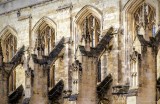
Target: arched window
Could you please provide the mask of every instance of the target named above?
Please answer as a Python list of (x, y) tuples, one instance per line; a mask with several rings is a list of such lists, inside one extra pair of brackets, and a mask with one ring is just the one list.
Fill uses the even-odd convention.
[(17, 40), (15, 36), (10, 33), (10, 34), (7, 35), (3, 42), (4, 46), (3, 48), (6, 49), (4, 51), (5, 55), (4, 60), (5, 58), (5, 61), (9, 62), (15, 54), (17, 49)]
[(48, 55), (54, 47), (55, 45), (55, 30), (52, 28), (48, 26), (43, 27), (43, 29), (40, 25), (38, 32), (38, 38), (36, 39), (40, 38), (41, 40), (40, 44), (41, 44), (43, 51), (43, 55)]
[(143, 35), (144, 37), (144, 38), (148, 39), (150, 37), (155, 36), (155, 22), (156, 22), (155, 18), (156, 14), (155, 16), (155, 10), (148, 4), (144, 2), (143, 4), (138, 7), (134, 13), (134, 17), (135, 23), (134, 21), (135, 26), (135, 30), (138, 35)]
[(76, 25), (75, 26), (75, 35), (73, 36), (74, 38), (75, 44), (75, 48), (79, 45), (94, 47), (97, 45), (100, 39), (100, 35), (103, 35), (101, 34), (102, 26), (102, 20), (101, 22), (102, 17), (102, 13), (99, 9), (95, 7), (90, 5), (87, 5), (85, 6), (79, 11), (75, 17), (76, 17), (75, 20)]
[[(17, 49), (17, 41), (16, 32), (12, 27), (8, 26), (7, 26), (2, 30), (1, 34), (2, 33), (1, 35), (2, 45), (3, 43), (2, 47), (4, 59), (4, 62), (10, 62), (12, 58), (13, 58), (16, 53)], [(16, 80), (17, 74), (15, 70), (14, 70), (10, 73), (9, 80), (9, 86), (8, 90), (9, 88), (9, 93), (15, 90), (16, 88)]]
[(10, 94), (14, 91), (21, 85), (22, 85), (25, 90), (25, 71), (22, 65), (20, 64), (15, 68), (13, 69), (9, 77), (9, 94)]
[[(100, 30), (100, 21), (94, 16), (90, 14), (91, 15), (86, 16), (86, 17), (82, 22), (80, 26), (81, 27), (81, 31), (82, 37), (81, 42), (85, 41), (86, 30), (87, 32), (88, 30), (88, 32), (87, 36), (88, 34), (90, 38), (90, 45), (91, 47), (95, 47), (98, 43), (99, 42)], [(86, 28), (86, 24), (87, 26), (89, 28)]]

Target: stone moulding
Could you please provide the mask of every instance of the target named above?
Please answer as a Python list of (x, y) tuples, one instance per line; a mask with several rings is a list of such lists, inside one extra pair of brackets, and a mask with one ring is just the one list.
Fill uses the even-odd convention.
[(73, 7), (72, 3), (68, 3), (70, 4), (66, 4), (62, 6), (59, 6), (56, 11), (59, 11), (65, 9), (69, 9), (67, 8), (71, 9)]

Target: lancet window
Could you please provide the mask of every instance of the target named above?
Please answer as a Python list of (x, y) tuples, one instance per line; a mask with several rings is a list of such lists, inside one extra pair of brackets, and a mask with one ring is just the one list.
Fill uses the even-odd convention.
[[(83, 21), (81, 25), (82, 37), (81, 41), (83, 41), (84, 38), (84, 40), (88, 37), (85, 35), (88, 35), (90, 41), (90, 45), (91, 47), (95, 47), (98, 43), (99, 42), (100, 30), (100, 22), (97, 18), (92, 15), (90, 15), (86, 17)], [(87, 27), (89, 28), (86, 28)]]
[(5, 38), (4, 43), (5, 48), (4, 46), (5, 49), (5, 53), (4, 51), (5, 55), (5, 61), (9, 62), (15, 54), (17, 49), (17, 41), (16, 37), (11, 34), (10, 34)]
[(138, 8), (135, 12), (134, 15), (135, 25), (136, 31), (135, 29), (136, 33), (136, 34), (141, 35), (143, 35), (145, 37), (151, 37), (155, 35), (155, 12), (154, 8), (152, 8), (149, 4), (145, 3), (144, 3), (139, 7)]
[(52, 28), (48, 26), (44, 27), (46, 28), (41, 29), (41, 26), (38, 31), (38, 36), (37, 40), (40, 39), (40, 40), (39, 44), (37, 41), (38, 44), (35, 45), (41, 44), (41, 48), (43, 49), (43, 55), (48, 55), (54, 47), (55, 45), (55, 30)]

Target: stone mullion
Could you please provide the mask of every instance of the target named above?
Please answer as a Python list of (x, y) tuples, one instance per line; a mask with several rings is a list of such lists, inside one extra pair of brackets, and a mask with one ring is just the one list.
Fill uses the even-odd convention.
[(12, 51), (11, 42), (11, 38), (9, 38), (9, 44), (8, 42), (9, 46), (9, 62), (12, 58)]
[(48, 42), (48, 52), (50, 53), (52, 45), (51, 46), (52, 42), (51, 40), (52, 38), (52, 29), (50, 27), (49, 29)]
[(43, 37), (44, 35), (44, 55), (48, 55), (48, 45), (47, 41), (48, 43), (47, 38), (47, 29), (45, 29), (44, 32)]
[(99, 40), (98, 27), (98, 23), (99, 22), (95, 21), (95, 27), (94, 25), (95, 30), (94, 28), (95, 32), (95, 46), (98, 44)]

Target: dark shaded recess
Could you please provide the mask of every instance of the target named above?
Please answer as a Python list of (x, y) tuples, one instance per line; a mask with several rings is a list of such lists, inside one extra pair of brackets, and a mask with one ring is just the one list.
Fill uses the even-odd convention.
[(160, 76), (157, 80), (157, 88), (160, 88)]
[(155, 37), (157, 45), (158, 44), (160, 44), (160, 28), (157, 32)]
[(76, 101), (78, 97), (78, 94), (73, 94), (75, 95), (70, 95), (69, 100), (70, 101)]
[(22, 103), (23, 104), (29, 104), (30, 98), (25, 98)]
[(41, 56), (44, 58), (40, 59), (37, 59), (37, 55), (36, 54), (32, 54), (32, 56), (34, 63), (41, 64), (39, 65), (49, 64), (50, 65), (53, 61), (57, 59), (59, 57), (57, 57), (64, 47), (64, 40), (65, 42), (64, 36), (59, 42), (50, 53), (48, 56)]
[(22, 97), (23, 93), (23, 89), (24, 90), (22, 85), (20, 85), (17, 89), (8, 96), (9, 102), (10, 104), (14, 104), (18, 102)]
[(96, 49), (91, 47), (90, 50), (92, 51), (86, 51), (84, 46), (79, 45), (80, 53), (81, 51), (82, 55), (92, 57), (97, 57), (96, 54)]
[(141, 44), (141, 45), (151, 47), (157, 47), (160, 43), (160, 30), (159, 30), (156, 35), (155, 37), (150, 37), (150, 41), (146, 41), (142, 35), (137, 35), (138, 38)]
[(58, 100), (59, 97), (60, 99), (60, 95), (61, 96), (63, 92), (64, 84), (63, 80), (61, 80), (48, 92), (48, 96), (49, 100), (53, 101)]
[(97, 93), (99, 98), (103, 97), (104, 93), (105, 95), (108, 90), (109, 90), (111, 82), (113, 81), (111, 74), (110, 74), (107, 76), (106, 77), (97, 87)]

